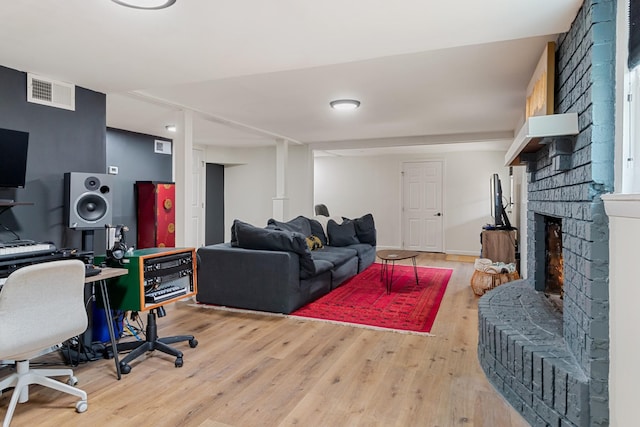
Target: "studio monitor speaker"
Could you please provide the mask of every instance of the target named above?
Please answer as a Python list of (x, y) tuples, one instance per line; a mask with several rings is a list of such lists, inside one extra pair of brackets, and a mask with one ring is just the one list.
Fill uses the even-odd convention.
[(67, 223), (67, 227), (77, 229), (99, 229), (112, 222), (112, 197), (111, 190), (112, 184), (110, 175), (104, 174), (70, 172), (64, 174), (65, 196), (65, 216)]

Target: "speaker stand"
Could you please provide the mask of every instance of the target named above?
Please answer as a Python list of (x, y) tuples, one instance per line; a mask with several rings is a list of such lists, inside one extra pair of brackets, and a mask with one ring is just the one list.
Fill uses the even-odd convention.
[(85, 252), (93, 252), (94, 248), (94, 230), (82, 230), (82, 251)]

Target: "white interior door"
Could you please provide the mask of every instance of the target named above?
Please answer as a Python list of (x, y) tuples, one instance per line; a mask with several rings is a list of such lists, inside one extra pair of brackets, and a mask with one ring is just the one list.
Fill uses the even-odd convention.
[(204, 228), (205, 208), (204, 192), (205, 180), (205, 159), (204, 151), (198, 148), (194, 148), (192, 158), (192, 177), (191, 190), (192, 194), (191, 199), (191, 219), (192, 225), (191, 229), (194, 234), (189, 240), (198, 248), (204, 245), (204, 240), (205, 232)]
[(409, 162), (403, 163), (403, 178), (402, 182), (403, 200), (402, 228), (403, 232), (403, 249), (432, 252), (443, 252), (443, 223), (442, 200), (442, 161), (425, 161), (423, 162)]

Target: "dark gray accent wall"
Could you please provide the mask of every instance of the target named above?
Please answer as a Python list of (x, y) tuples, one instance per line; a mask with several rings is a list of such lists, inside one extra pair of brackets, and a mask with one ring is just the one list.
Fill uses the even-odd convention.
[(215, 244), (224, 242), (224, 166), (216, 164), (206, 164), (206, 198), (205, 231), (205, 245)]
[(113, 225), (123, 224), (129, 227), (129, 231), (126, 237), (127, 246), (137, 246), (137, 228), (135, 190), (135, 181), (149, 181), (172, 182), (172, 155), (154, 153), (155, 140), (172, 141), (164, 138), (116, 129), (108, 128), (106, 134), (107, 147), (106, 152), (106, 166), (118, 166), (118, 174), (114, 176), (114, 182), (112, 195), (113, 199)]
[[(33, 202), (32, 206), (16, 206), (0, 216), (0, 223), (14, 230), (24, 239), (54, 242), (58, 247), (81, 248), (81, 232), (65, 227), (63, 178), (65, 172), (82, 172), (105, 173), (105, 158), (106, 98), (104, 94), (76, 87), (75, 112), (26, 102), (26, 73), (0, 66), (0, 127), (30, 132), (26, 184), (24, 189), (0, 191), (0, 198), (7, 198), (22, 202)], [(0, 240), (13, 239), (13, 235), (0, 227)]]

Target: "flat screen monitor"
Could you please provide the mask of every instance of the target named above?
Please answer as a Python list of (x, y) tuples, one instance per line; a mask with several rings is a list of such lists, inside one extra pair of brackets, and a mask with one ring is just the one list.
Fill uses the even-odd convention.
[(502, 228), (513, 229), (507, 215), (503, 200), (501, 181), (497, 173), (492, 175), (490, 184), (491, 192), (491, 214), (494, 219), (494, 226), (497, 228)]
[(20, 131), (5, 129), (0, 129), (0, 188), (21, 188), (25, 187), (29, 133)]

